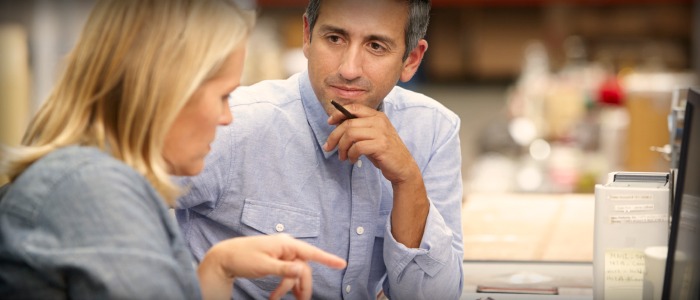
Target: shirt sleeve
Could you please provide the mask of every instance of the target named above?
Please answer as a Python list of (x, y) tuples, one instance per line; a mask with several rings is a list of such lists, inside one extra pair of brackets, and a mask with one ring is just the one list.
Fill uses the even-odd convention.
[[(181, 239), (173, 220), (168, 218), (166, 206), (145, 179), (134, 173), (125, 175), (124, 170), (100, 167), (86, 167), (67, 176), (52, 186), (49, 198), (42, 200), (33, 212), (17, 210), (3, 222), (3, 232), (7, 233), (15, 253), (28, 267), (16, 268), (22, 271), (9, 278), (24, 295), (31, 298), (31, 293), (41, 298), (50, 295), (61, 295), (73, 299), (189, 299), (201, 297), (190, 255)], [(29, 192), (17, 197), (32, 198)], [(38, 286), (43, 288), (34, 290)]]
[(461, 170), (461, 152), (459, 142), (459, 119), (455, 117), (456, 122), (444, 122), (437, 128), (448, 128), (442, 143), (438, 144), (422, 174), (430, 202), (430, 207), (421, 243), (419, 249), (410, 249), (397, 242), (391, 233), (391, 219), (387, 220), (384, 244), (384, 258), (388, 275), (383, 285), (384, 291), (391, 299), (459, 299), (463, 285), (463, 246), (461, 226), (462, 183)]

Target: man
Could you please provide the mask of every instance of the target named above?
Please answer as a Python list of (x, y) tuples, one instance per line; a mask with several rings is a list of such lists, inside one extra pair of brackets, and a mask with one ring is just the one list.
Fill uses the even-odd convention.
[[(304, 17), (303, 51), (308, 59), (308, 70), (284, 80), (264, 81), (249, 87), (240, 87), (230, 97), (236, 124), (222, 129), (218, 134), (203, 175), (191, 179), (189, 194), (181, 199), (177, 216), (190, 247), (198, 258), (213, 244), (220, 240), (237, 236), (286, 233), (346, 259), (349, 263), (345, 271), (314, 268), (314, 299), (370, 299), (382, 292), (391, 299), (458, 299), (461, 293), (463, 248), (460, 221), (462, 190), (459, 132), (460, 119), (433, 99), (395, 86), (398, 80), (407, 81), (414, 75), (428, 46), (423, 37), (427, 29), (430, 1), (372, 0), (311, 0)], [(264, 299), (278, 282), (272, 277), (253, 280), (237, 279), (233, 297)], [(350, 120), (329, 103), (334, 99), (357, 117)]]

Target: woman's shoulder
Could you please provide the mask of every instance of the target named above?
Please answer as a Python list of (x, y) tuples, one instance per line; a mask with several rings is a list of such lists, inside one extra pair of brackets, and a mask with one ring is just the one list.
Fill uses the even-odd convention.
[(23, 172), (17, 179), (15, 183), (19, 185), (30, 184), (35, 188), (37, 184), (42, 185), (54, 186), (64, 181), (68, 181), (78, 179), (83, 180), (85, 184), (95, 181), (118, 177), (134, 182), (145, 181), (145, 178), (139, 174), (132, 168), (109, 154), (95, 147), (83, 146), (68, 146), (56, 150), (46, 155), (38, 160)]
[(96, 147), (69, 146), (53, 151), (35, 162), (13, 181), (2, 201), (4, 208), (20, 214), (24, 213), (26, 217), (35, 216), (47, 204), (59, 204), (65, 207), (79, 207), (85, 204), (85, 200), (102, 200), (118, 197), (126, 201), (139, 198), (157, 198), (157, 194), (145, 178), (132, 168)]
[[(7, 277), (17, 282), (15, 289), (37, 288), (40, 292), (44, 285), (51, 285), (50, 291), (56, 291), (56, 286), (78, 282), (89, 282), (100, 287), (83, 286), (87, 289), (109, 289), (119, 293), (125, 283), (146, 288), (161, 281), (138, 281), (134, 276), (150, 271), (157, 273), (155, 277), (177, 278), (181, 277), (189, 280), (179, 272), (190, 272), (188, 256), (177, 254), (186, 251), (180, 239), (176, 223), (169, 216), (165, 204), (143, 176), (127, 165), (96, 148), (84, 147), (66, 147), (52, 152), (37, 161), (12, 182), (7, 193), (0, 203), (0, 235), (3, 241), (0, 245), (0, 260), (22, 261), (27, 263), (14, 264), (18, 271), (14, 273), (10, 270), (0, 271), (0, 278)], [(104, 276), (103, 270), (115, 271)]]

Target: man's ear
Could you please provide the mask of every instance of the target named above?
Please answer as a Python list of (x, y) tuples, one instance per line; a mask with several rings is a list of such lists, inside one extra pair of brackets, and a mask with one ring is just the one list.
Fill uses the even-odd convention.
[(428, 48), (428, 42), (424, 39), (420, 39), (416, 47), (411, 51), (403, 64), (403, 66), (400, 77), (400, 82), (406, 82), (410, 80), (414, 75), (419, 67), (424, 55)]
[(311, 39), (311, 31), (307, 16), (305, 14), (303, 17), (303, 53), (308, 60), (309, 56), (309, 51)]

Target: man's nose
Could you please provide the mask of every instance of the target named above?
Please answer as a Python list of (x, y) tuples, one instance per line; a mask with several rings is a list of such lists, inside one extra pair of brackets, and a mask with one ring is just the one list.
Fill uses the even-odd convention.
[(354, 47), (351, 46), (346, 50), (344, 54), (338, 71), (341, 77), (349, 81), (359, 78), (362, 74), (362, 64), (363, 60), (362, 55), (362, 50), (360, 46)]

